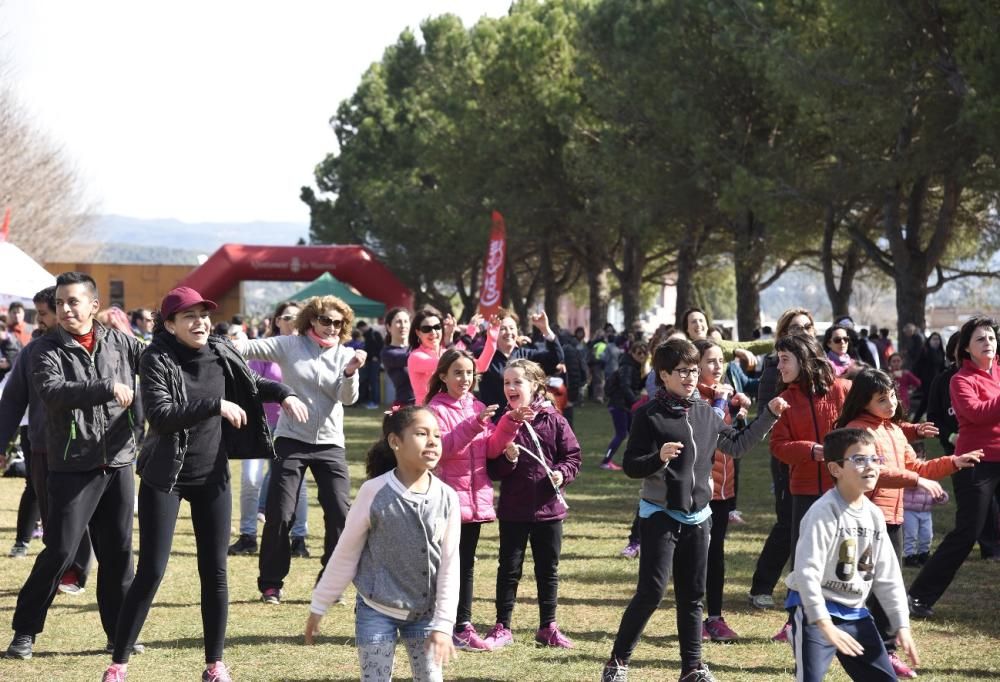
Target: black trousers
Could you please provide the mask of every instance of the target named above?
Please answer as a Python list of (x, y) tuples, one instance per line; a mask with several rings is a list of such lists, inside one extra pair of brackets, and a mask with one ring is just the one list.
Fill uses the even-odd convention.
[(733, 506), (733, 500), (712, 500), (710, 504), (712, 511), (712, 517), (706, 579), (707, 616), (722, 616), (722, 611), (725, 576), (725, 537), (727, 532), (729, 520), (729, 513)]
[(795, 549), (800, 533), (800, 525), (802, 520), (806, 513), (811, 507), (820, 497), (819, 495), (792, 495), (792, 502), (791, 553), (790, 558), (791, 566), (794, 570)]
[(40, 518), (40, 511), (37, 494), (32, 483), (32, 450), (27, 427), (20, 427), (21, 441), (25, 467), (25, 486), (19, 501), (16, 522), (16, 532), (15, 539), (17, 544), (26, 545), (30, 543), (36, 525)]
[(500, 520), (499, 525), (499, 561), (496, 591), (496, 621), (509, 629), (525, 556), (525, 550), (530, 540), (538, 597), (540, 629), (545, 627), (556, 620), (558, 589), (558, 570), (564, 524), (561, 520), (544, 522), (513, 522)]
[(291, 557), (289, 535), (295, 520), (295, 510), (299, 489), (306, 470), (311, 470), (317, 488), (318, 498), (324, 514), (325, 538), (319, 578), (343, 531), (350, 502), (350, 480), (344, 447), (327, 444), (310, 444), (282, 437), (275, 440), (276, 459), (272, 464), (259, 559), (258, 589), (262, 592), (271, 588), (280, 589), (290, 569)]
[(683, 670), (688, 672), (701, 664), (702, 617), (710, 539), (711, 518), (698, 525), (683, 524), (664, 513), (656, 513), (642, 520), (638, 583), (635, 594), (624, 612), (613, 647), (612, 656), (628, 662), (649, 619), (662, 601), (668, 578), (673, 573), (676, 602), (677, 629)]
[(159, 586), (164, 576), (171, 549), (181, 500), (189, 501), (196, 544), (197, 562), (201, 588), (201, 612), (203, 625), (206, 663), (222, 660), (228, 613), (227, 554), (232, 509), (231, 488), (227, 482), (189, 487), (180, 485), (169, 492), (159, 490), (140, 482), (138, 507), (140, 550), (136, 576), (123, 602), (114, 641), (113, 662), (127, 663), (134, 644), (145, 622)]
[(89, 522), (94, 534), (100, 566), (97, 581), (97, 599), (102, 625), (109, 639), (113, 639), (123, 598), (133, 578), (132, 539), (134, 495), (134, 475), (132, 466), (111, 469), (100, 469), (84, 472), (48, 472), (48, 514), (45, 521), (45, 549), (39, 554), (27, 579), (19, 594), (13, 618), (13, 628), (17, 633), (36, 634), (43, 631), (47, 612), (57, 591), (60, 579), (71, 564)]
[(455, 624), (456, 629), (472, 620), (472, 608), (476, 552), (483, 523), (471, 522), (461, 524), (461, 530), (459, 551), (460, 559), (460, 570), (459, 597), (457, 613)]
[[(49, 505), (48, 500), (48, 469), (47, 454), (43, 452), (33, 451), (30, 457), (31, 476), (30, 480), (35, 492), (37, 500), (44, 533), (42, 542), (46, 542), (48, 521), (47, 521)], [(77, 577), (77, 582), (81, 587), (86, 585), (92, 562), (93, 550), (89, 525), (84, 527), (83, 534), (72, 560), (69, 568), (73, 570)]]
[[(889, 633), (890, 623), (888, 616), (873, 591), (869, 597), (866, 604), (887, 651), (891, 653), (896, 650), (895, 638)], [(891, 543), (898, 563), (902, 555), (902, 524), (887, 525), (887, 536)]]
[(952, 475), (956, 502), (955, 527), (945, 537), (924, 566), (910, 587), (909, 595), (928, 605), (933, 605), (945, 592), (962, 564), (969, 554), (986, 523), (991, 504), (1000, 482), (1000, 462), (982, 462), (973, 467), (961, 470)]
[(790, 557), (792, 550), (792, 500), (789, 488), (789, 467), (773, 456), (769, 460), (774, 491), (776, 520), (765, 542), (756, 564), (751, 583), (750, 595), (771, 595)]

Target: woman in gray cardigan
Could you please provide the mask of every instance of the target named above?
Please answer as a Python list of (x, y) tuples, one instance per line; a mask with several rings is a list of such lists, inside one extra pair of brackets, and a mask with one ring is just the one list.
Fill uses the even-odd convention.
[(345, 448), (343, 406), (358, 401), (359, 371), (367, 356), (363, 350), (353, 350), (343, 345), (353, 327), (354, 313), (345, 302), (334, 296), (308, 298), (298, 316), (299, 336), (278, 336), (244, 342), (238, 346), (246, 357), (274, 362), (280, 366), (283, 380), (308, 407), (309, 420), (299, 424), (281, 415), (275, 430), (275, 460), (271, 472), (259, 560), (258, 586), (264, 603), (280, 604), (283, 581), (290, 568), (289, 532), (294, 522), (297, 493), (307, 468), (312, 471), (325, 521), (325, 537), (320, 576), (343, 530), (349, 505), (350, 483)]

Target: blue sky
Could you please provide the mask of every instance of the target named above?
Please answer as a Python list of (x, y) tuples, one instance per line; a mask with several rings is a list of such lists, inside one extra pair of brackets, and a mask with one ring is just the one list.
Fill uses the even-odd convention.
[(425, 17), (454, 13), (468, 26), (482, 16), (504, 16), (511, 0), (297, 0), (279, 3), (256, 0), (177, 0), (168, 4), (129, 1), (5, 0), (0, 6), (0, 53), (4, 79), (27, 109), (35, 126), (63, 149), (85, 183), (87, 197), (99, 211), (148, 218), (176, 218), (187, 221), (308, 221), (308, 211), (298, 199), (298, 188), (312, 181), (312, 169), (336, 144), (328, 121), (339, 103), (352, 94), (362, 73), (407, 26), (416, 28)]

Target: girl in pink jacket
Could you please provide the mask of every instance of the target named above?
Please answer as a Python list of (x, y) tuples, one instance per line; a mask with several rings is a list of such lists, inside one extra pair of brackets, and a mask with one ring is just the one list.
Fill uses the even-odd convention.
[(505, 414), (495, 426), (491, 419), (498, 409), (497, 405), (485, 406), (471, 394), (476, 381), (475, 358), (465, 350), (451, 349), (444, 352), (429, 383), (426, 400), (428, 408), (436, 415), (442, 434), (442, 456), (435, 470), (435, 475), (457, 492), (461, 508), (460, 573), (459, 603), (453, 638), (456, 647), (476, 651), (490, 650), (490, 646), (480, 637), (471, 621), (475, 556), (482, 524), (495, 520), (492, 483), (487, 472), (486, 460), (498, 457), (514, 439), (523, 416), (517, 411)]

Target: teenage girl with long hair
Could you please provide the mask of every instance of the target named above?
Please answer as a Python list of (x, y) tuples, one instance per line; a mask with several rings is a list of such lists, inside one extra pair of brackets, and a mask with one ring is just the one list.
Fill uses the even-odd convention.
[(498, 405), (486, 405), (475, 399), (472, 392), (475, 388), (475, 359), (467, 350), (449, 349), (443, 354), (429, 386), (427, 405), (437, 418), (442, 431), (442, 457), (435, 471), (436, 475), (456, 491), (461, 506), (462, 524), (460, 548), (460, 590), (454, 637), (455, 647), (473, 650), (489, 650), (472, 623), (473, 582), (477, 548), (482, 526), (496, 519), (493, 501), (493, 485), (487, 470), (487, 462), (500, 456), (513, 439), (530, 408), (526, 406), (504, 415), (495, 426), (492, 419)]

